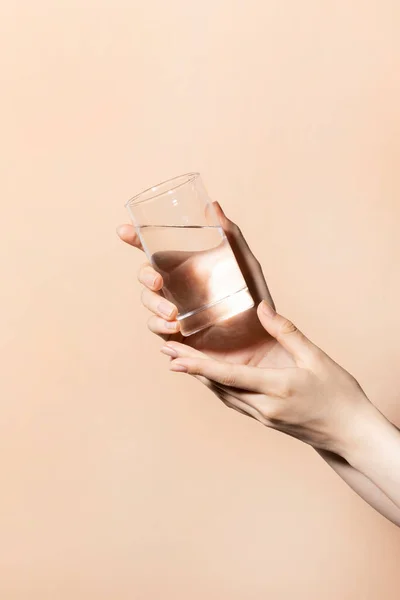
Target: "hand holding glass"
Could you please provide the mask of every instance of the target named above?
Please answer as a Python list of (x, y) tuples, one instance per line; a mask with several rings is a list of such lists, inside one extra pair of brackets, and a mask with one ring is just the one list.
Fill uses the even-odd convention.
[(152, 265), (163, 277), (163, 295), (177, 306), (181, 332), (185, 336), (191, 335), (222, 320), (229, 318), (254, 306), (253, 300), (219, 220), (213, 205), (209, 198), (198, 173), (189, 173), (164, 182), (140, 193), (128, 201), (126, 205), (147, 256)]

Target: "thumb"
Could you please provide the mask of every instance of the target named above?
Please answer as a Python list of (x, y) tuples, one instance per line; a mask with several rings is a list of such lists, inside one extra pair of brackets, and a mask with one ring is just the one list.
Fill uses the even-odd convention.
[(257, 312), (260, 321), (265, 330), (281, 344), (292, 356), (296, 361), (303, 362), (308, 362), (309, 358), (319, 350), (303, 333), (299, 331), (293, 323), (278, 313), (264, 300), (258, 305)]
[(219, 203), (214, 200), (213, 205), (223, 229), (229, 241), (229, 243), (252, 296), (256, 302), (264, 298), (269, 299), (271, 304), (274, 304), (270, 293), (260, 264), (250, 248), (238, 225), (228, 218)]
[[(235, 222), (228, 218), (218, 201), (213, 201), (213, 206), (220, 222), (224, 230), (228, 237), (228, 238), (232, 238), (236, 239), (243, 238), (244, 239), (239, 227)], [(246, 244), (248, 251), (251, 252), (250, 249)]]

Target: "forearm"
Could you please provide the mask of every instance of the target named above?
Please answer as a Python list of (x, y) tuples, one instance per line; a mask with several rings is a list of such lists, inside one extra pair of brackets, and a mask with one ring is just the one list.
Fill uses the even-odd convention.
[(400, 509), (400, 431), (389, 421), (371, 404), (359, 417), (355, 424), (351, 440), (344, 440), (343, 447), (340, 453), (348, 463), (372, 482)]
[(344, 459), (336, 454), (323, 450), (316, 449), (317, 452), (334, 471), (365, 501), (373, 508), (396, 525), (400, 526), (400, 509), (386, 495), (380, 488), (367, 477), (352, 466)]
[(347, 415), (340, 428), (337, 428), (333, 441), (334, 453), (323, 450), (317, 450), (322, 457), (344, 480), (355, 491), (367, 502), (382, 514), (393, 522), (400, 526), (400, 432), (374, 405), (368, 402), (363, 405), (358, 405), (353, 416)]

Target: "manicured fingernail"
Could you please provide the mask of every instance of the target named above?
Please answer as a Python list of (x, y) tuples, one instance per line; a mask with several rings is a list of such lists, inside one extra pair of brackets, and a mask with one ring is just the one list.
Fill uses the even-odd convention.
[(175, 349), (172, 348), (168, 346), (163, 346), (160, 350), (162, 353), (173, 358), (177, 358), (178, 356), (178, 354)]
[(143, 276), (143, 280), (146, 285), (153, 288), (155, 286), (158, 279), (158, 275), (153, 275), (149, 273)]
[(168, 303), (164, 301), (161, 301), (157, 307), (159, 312), (165, 317), (170, 317), (174, 311), (174, 307), (172, 306)]
[(276, 313), (276, 311), (274, 309), (267, 301), (263, 300), (261, 304), (261, 309), (265, 315), (269, 316), (270, 317), (274, 316)]
[(179, 372), (183, 372), (187, 373), (188, 371), (188, 370), (187, 366), (177, 363), (171, 363), (170, 370), (172, 371)]
[(164, 323), (166, 328), (170, 330), (177, 330), (179, 326), (179, 322), (175, 321), (165, 321)]

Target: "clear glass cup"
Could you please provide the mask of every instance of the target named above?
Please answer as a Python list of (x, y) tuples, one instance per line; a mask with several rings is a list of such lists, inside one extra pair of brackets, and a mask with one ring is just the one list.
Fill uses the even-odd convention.
[(190, 173), (179, 176), (148, 189), (131, 198), (126, 204), (132, 220), (147, 256), (152, 265), (163, 277), (163, 295), (177, 306), (182, 335), (188, 336), (214, 324), (238, 314), (255, 305), (213, 205), (204, 187), (199, 173)]

